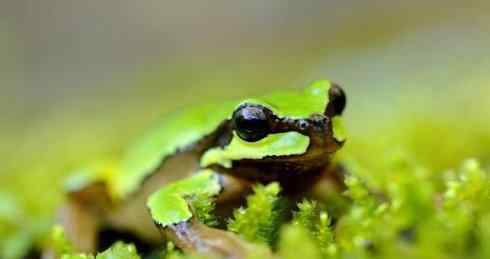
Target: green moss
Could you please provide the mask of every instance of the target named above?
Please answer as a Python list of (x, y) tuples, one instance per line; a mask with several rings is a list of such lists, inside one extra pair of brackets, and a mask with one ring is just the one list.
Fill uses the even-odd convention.
[(129, 244), (125, 244), (121, 242), (118, 242), (106, 250), (102, 252), (97, 254), (96, 256), (88, 254), (81, 254), (72, 252), (63, 254), (58, 258), (65, 259), (139, 259), (141, 258), (138, 254), (136, 249), (134, 245)]
[(61, 257), (61, 259), (95, 259), (95, 257), (91, 255), (81, 254), (66, 254)]
[(281, 232), (281, 237), (279, 245), (279, 254), (281, 258), (288, 259), (304, 258), (315, 259), (321, 259), (321, 254), (319, 248), (311, 237), (311, 235), (305, 228), (300, 225), (295, 224), (286, 226)]
[(134, 246), (135, 245), (129, 245), (121, 243), (118, 242), (110, 248), (96, 256), (96, 259), (140, 259)]
[[(343, 164), (349, 173), (345, 180), (346, 190), (341, 194), (347, 198), (346, 209), (333, 219), (327, 212), (329, 202), (305, 199), (298, 203), (290, 222), (285, 220), (291, 212), (285, 205), (285, 197), (280, 196), (280, 186), (276, 183), (255, 186), (254, 193), (247, 197), (247, 207), (236, 209), (228, 224), (230, 230), (255, 243), (272, 246), (275, 254), (281, 258), (391, 258), (400, 256), (414, 258), (490, 258), (490, 176), (476, 159), (465, 160), (458, 169), (437, 174), (403, 151), (399, 150), (384, 157), (376, 171), (372, 171), (361, 162), (354, 160), (344, 160)], [(9, 199), (4, 196), (1, 210), (3, 258), (20, 258), (19, 251), (26, 251), (28, 244), (32, 243), (33, 236), (15, 221), (23, 212)], [(62, 259), (74, 259), (139, 258), (134, 246), (117, 243), (109, 249), (96, 255), (76, 254), (64, 237), (61, 227), (54, 227), (51, 238), (55, 251)], [(214, 204), (208, 195), (196, 195), (188, 198), (200, 221), (216, 226), (216, 219), (213, 214)], [(160, 258), (195, 259), (205, 257), (194, 255), (184, 255), (170, 244)], [(248, 258), (270, 258), (265, 250), (259, 246)], [(379, 182), (370, 180), (369, 173), (383, 175)]]
[(259, 185), (254, 188), (255, 193), (247, 197), (247, 208), (241, 208), (236, 210), (228, 225), (228, 230), (238, 233), (248, 240), (259, 243), (272, 245), (277, 238), (278, 229), (282, 216), (282, 212), (283, 206), (278, 196), (280, 191), (279, 183), (272, 183), (266, 186)]
[(59, 257), (60, 257), (66, 254), (70, 254), (74, 253), (74, 250), (72, 244), (66, 239), (64, 230), (62, 226), (58, 225), (54, 226), (51, 232), (51, 243), (49, 244), (53, 249), (54, 254)]
[(298, 204), (299, 211), (294, 214), (293, 223), (300, 226), (305, 229), (316, 244), (317, 249), (321, 252), (322, 255), (326, 257), (334, 254), (336, 250), (333, 237), (334, 237), (331, 227), (331, 219), (326, 211), (318, 209), (317, 202), (305, 200)]
[(25, 209), (19, 206), (19, 203), (14, 196), (4, 193), (0, 193), (0, 258), (5, 259), (15, 259), (24, 257), (37, 246), (36, 242), (43, 239), (49, 225), (44, 218), (38, 218), (34, 219), (27, 213)]
[[(490, 258), (490, 177), (487, 170), (475, 159), (464, 160), (459, 168), (439, 173), (429, 169), (404, 151), (399, 150), (386, 155), (374, 171), (359, 160), (347, 159), (342, 162), (348, 172), (345, 182), (346, 189), (342, 194), (347, 200), (345, 209), (333, 218), (327, 212), (329, 202), (305, 199), (298, 203), (290, 221), (284, 221), (292, 213), (285, 205), (285, 197), (281, 197), (279, 184), (273, 183), (266, 186), (259, 185), (254, 188), (254, 193), (247, 197), (247, 207), (237, 209), (228, 223), (228, 228), (255, 243), (271, 246), (275, 254), (281, 258), (391, 258), (395, 257), (420, 258)], [(23, 226), (16, 220), (24, 214), (9, 197), (4, 195), (1, 209), (2, 258), (19, 258), (24, 255), (34, 238), (31, 225)], [(139, 258), (134, 246), (118, 243), (106, 251), (95, 255), (76, 254), (65, 239), (62, 228), (54, 227), (51, 238), (56, 254), (65, 259)], [(188, 198), (200, 221), (216, 226), (216, 220), (213, 215), (214, 205), (208, 195), (196, 195)], [(206, 257), (192, 255), (184, 255), (170, 244), (161, 258), (186, 259)], [(248, 258), (270, 258), (265, 250), (259, 248)], [(371, 174), (384, 177), (375, 181), (365, 175)]]
[(189, 198), (188, 200), (197, 218), (200, 222), (205, 224), (209, 226), (214, 226), (218, 225), (218, 221), (216, 217), (213, 213), (215, 206), (214, 200), (212, 196), (214, 196), (207, 193), (200, 193)]

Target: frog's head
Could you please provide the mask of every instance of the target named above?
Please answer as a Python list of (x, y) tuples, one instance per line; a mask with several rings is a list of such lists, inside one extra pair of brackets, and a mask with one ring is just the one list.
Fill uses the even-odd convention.
[(256, 178), (262, 176), (266, 179), (274, 179), (288, 173), (301, 173), (325, 166), (330, 160), (331, 155), (343, 145), (344, 139), (340, 116), (345, 108), (346, 100), (344, 92), (339, 86), (328, 81), (316, 81), (302, 92), (281, 92), (261, 98), (248, 99), (239, 103), (236, 107), (228, 121), (233, 134), (230, 141), (222, 147), (215, 147), (205, 152), (201, 161), (202, 166), (219, 166), (225, 168), (232, 168), (234, 173), (239, 173)]

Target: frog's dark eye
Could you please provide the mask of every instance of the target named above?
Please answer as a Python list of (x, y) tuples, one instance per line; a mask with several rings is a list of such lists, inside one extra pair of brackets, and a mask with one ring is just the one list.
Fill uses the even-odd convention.
[(246, 141), (251, 142), (255, 142), (260, 140), (267, 136), (270, 133), (269, 116), (268, 117), (269, 112), (264, 107), (257, 105), (244, 104), (237, 109), (233, 114), (232, 121), (233, 127), (240, 138)]
[(325, 114), (328, 116), (332, 117), (337, 115), (341, 115), (346, 105), (346, 97), (345, 93), (341, 87), (335, 84), (333, 84), (330, 89), (329, 92), (329, 103), (326, 110)]

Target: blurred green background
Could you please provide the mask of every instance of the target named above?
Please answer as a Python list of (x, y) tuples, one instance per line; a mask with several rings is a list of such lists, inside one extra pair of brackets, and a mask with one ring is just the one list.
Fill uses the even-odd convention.
[(0, 5), (0, 193), (29, 214), (30, 220), (49, 219), (61, 195), (61, 182), (66, 173), (90, 161), (117, 156), (124, 145), (164, 114), (198, 103), (217, 101), (286, 88), (302, 87), (312, 80), (328, 78), (343, 85), (348, 94), (349, 102), (345, 116), (350, 137), (341, 157), (357, 159), (375, 168), (378, 157), (396, 150), (404, 150), (436, 172), (459, 165), (464, 158), (477, 157), (487, 166), (490, 158), (490, 15), (490, 2), (486, 1), (298, 1), (215, 1), (208, 3), (201, 1), (75, 1), (57, 0), (33, 1), (4, 1)]

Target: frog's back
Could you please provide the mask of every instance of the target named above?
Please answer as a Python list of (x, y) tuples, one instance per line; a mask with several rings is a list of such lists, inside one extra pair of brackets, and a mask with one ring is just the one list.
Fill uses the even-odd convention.
[(193, 107), (184, 111), (178, 112), (163, 119), (145, 134), (134, 142), (125, 152), (121, 161), (119, 171), (112, 184), (113, 194), (119, 197), (123, 196), (134, 191), (145, 177), (152, 173), (155, 169), (159, 167), (163, 160), (181, 150), (193, 145), (204, 137), (210, 134), (225, 120), (229, 118), (237, 102), (230, 101), (218, 104), (210, 104)]

